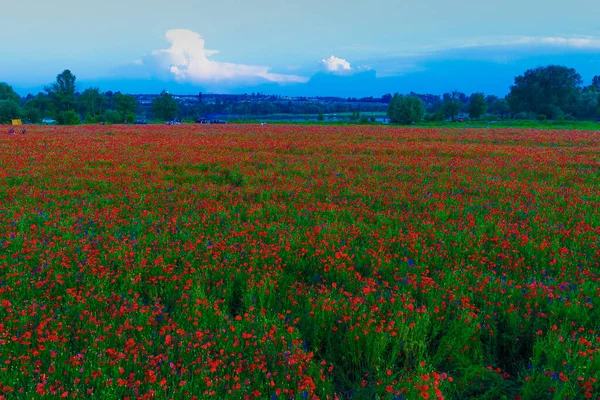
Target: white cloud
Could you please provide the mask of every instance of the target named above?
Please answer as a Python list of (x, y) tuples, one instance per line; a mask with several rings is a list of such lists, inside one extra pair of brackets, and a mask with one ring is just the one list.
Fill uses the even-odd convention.
[(485, 47), (502, 46), (517, 46), (522, 45), (545, 46), (562, 47), (578, 49), (600, 49), (600, 38), (588, 36), (582, 37), (554, 37), (550, 36), (546, 37), (540, 36), (513, 36), (509, 37), (505, 37), (481, 39), (476, 39), (464, 42), (457, 48)]
[(204, 39), (197, 33), (189, 30), (179, 29), (174, 29), (166, 32), (165, 36), (171, 47), (167, 49), (153, 51), (150, 56), (145, 57), (144, 65), (165, 69), (176, 79), (181, 82), (210, 83), (261, 81), (280, 83), (303, 83), (309, 80), (304, 77), (293, 75), (271, 73), (269, 67), (261, 66), (256, 66), (216, 61), (210, 58), (220, 52), (206, 49)]
[(568, 47), (579, 48), (600, 49), (600, 38), (586, 37), (588, 38), (573, 38), (551, 37), (544, 37), (541, 42), (544, 44), (547, 44), (559, 46), (564, 46)]
[(596, 51), (600, 50), (600, 37), (586, 36), (498, 36), (494, 37), (477, 37), (466, 40), (447, 39), (424, 48), (421, 52), (403, 53), (400, 49), (392, 50), (386, 53), (381, 53), (375, 62), (375, 67), (378, 77), (393, 76), (409, 72), (424, 71), (428, 62), (439, 60), (470, 60), (487, 61), (497, 64), (512, 64), (522, 59), (544, 54), (554, 55), (569, 52), (575, 52)]
[(331, 72), (349, 72), (353, 70), (349, 62), (344, 59), (339, 58), (332, 55), (327, 59), (320, 60), (320, 64), (324, 67), (326, 71)]

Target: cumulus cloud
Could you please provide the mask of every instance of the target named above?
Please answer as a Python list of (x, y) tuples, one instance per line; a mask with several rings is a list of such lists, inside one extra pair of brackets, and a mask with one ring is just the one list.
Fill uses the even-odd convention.
[(204, 39), (197, 33), (189, 30), (179, 29), (166, 31), (165, 38), (171, 45), (168, 49), (156, 50), (144, 59), (143, 64), (155, 68), (166, 69), (172, 77), (181, 82), (206, 83), (251, 82), (257, 82), (264, 81), (283, 84), (288, 83), (301, 83), (308, 82), (307, 78), (295, 75), (271, 73), (269, 67), (249, 65), (215, 61), (212, 57), (220, 52), (206, 49)]
[(347, 60), (340, 58), (336, 57), (332, 55), (327, 59), (320, 60), (320, 64), (324, 67), (327, 72), (348, 72), (352, 71), (351, 65)]

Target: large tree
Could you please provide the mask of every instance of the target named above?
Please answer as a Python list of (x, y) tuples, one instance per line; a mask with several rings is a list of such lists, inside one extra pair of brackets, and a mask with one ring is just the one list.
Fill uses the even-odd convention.
[(597, 116), (598, 111), (600, 106), (600, 93), (595, 90), (588, 90), (581, 93), (579, 98), (577, 112), (576, 116), (580, 119), (592, 119)]
[(540, 115), (544, 115), (548, 118), (554, 118), (560, 115), (568, 113), (575, 114), (577, 107), (578, 97), (581, 91), (580, 87), (582, 83), (581, 77), (574, 69), (555, 65), (551, 65), (528, 70), (522, 75), (515, 78), (515, 83), (510, 89), (510, 93), (507, 99), (511, 109), (514, 113), (523, 112), (530, 112)]
[(454, 92), (450, 93), (445, 93), (443, 96), (442, 114), (445, 118), (449, 118), (454, 121), (460, 112), (462, 103), (460, 99), (461, 97), (459, 92)]
[(76, 106), (76, 100), (75, 96), (76, 90), (76, 76), (68, 69), (57, 75), (55, 83), (44, 88), (44, 89), (52, 101), (53, 110), (57, 115), (63, 112), (75, 110)]
[(422, 100), (415, 96), (403, 96), (396, 93), (391, 100), (389, 104), (387, 114), (392, 123), (409, 124), (422, 120), (425, 113), (424, 105)]
[(82, 93), (78, 96), (77, 100), (79, 112), (81, 115), (88, 116), (92, 118), (100, 117), (104, 112), (107, 108), (108, 102), (107, 98), (105, 94), (100, 92), (99, 88), (88, 88)]
[(468, 111), (471, 118), (476, 119), (480, 118), (486, 111), (487, 107), (487, 103), (485, 97), (483, 93), (475, 93), (471, 95), (468, 107)]
[(6, 83), (2, 82), (0, 82), (0, 101), (3, 100), (14, 101), (12, 102), (19, 103), (20, 101), (20, 96), (15, 92), (11, 86)]
[(120, 114), (121, 120), (126, 121), (131, 123), (134, 122), (135, 116), (137, 109), (137, 103), (134, 96), (117, 93), (113, 99), (114, 109)]
[(598, 76), (594, 76), (592, 80), (592, 85), (591, 85), (596, 91), (600, 92), (600, 75), (596, 75)]
[(151, 106), (151, 110), (155, 118), (164, 121), (168, 121), (173, 119), (177, 116), (178, 110), (178, 105), (173, 96), (165, 91), (163, 91), (158, 97), (153, 100)]
[(10, 123), (11, 120), (20, 118), (21, 114), (20, 108), (19, 104), (12, 100), (0, 100), (0, 123)]
[(503, 118), (509, 114), (509, 107), (507, 102), (505, 99), (501, 99), (494, 96), (496, 98), (489, 98), (491, 96), (488, 96), (488, 102), (487, 112), (491, 114), (497, 115)]
[(50, 107), (50, 101), (49, 97), (39, 92), (37, 96), (28, 95), (26, 103), (24, 105), (24, 112), (26, 119), (32, 122), (38, 122), (47, 115), (48, 111)]

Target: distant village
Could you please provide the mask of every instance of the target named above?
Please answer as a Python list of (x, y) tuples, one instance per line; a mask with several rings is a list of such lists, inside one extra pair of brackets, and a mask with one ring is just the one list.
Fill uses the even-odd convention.
[[(211, 94), (199, 93), (195, 95), (187, 95), (171, 94), (172, 98), (177, 101), (179, 108), (179, 116), (183, 119), (212, 118), (242, 118), (266, 116), (273, 118), (288, 119), (296, 117), (316, 118), (321, 115), (330, 119), (355, 117), (361, 113), (370, 113), (385, 114), (392, 96), (357, 98), (325, 97), (301, 97), (270, 95), (260, 93), (242, 94)], [(137, 114), (143, 117), (151, 115), (151, 104), (160, 94), (135, 94), (134, 97), (138, 105)]]
[[(196, 95), (187, 95), (171, 94), (171, 96), (182, 104), (189, 105), (201, 103), (210, 104), (215, 104), (219, 101), (223, 103), (232, 103), (281, 102), (304, 103), (310, 102), (323, 104), (338, 103), (350, 103), (357, 104), (361, 103), (370, 104), (377, 104), (386, 107), (391, 99), (392, 95), (385, 95), (381, 97), (346, 98), (329, 96), (301, 97), (274, 95), (269, 95), (261, 93), (241, 94), (210, 94), (199, 93)], [(135, 94), (134, 97), (139, 104), (149, 106), (153, 100), (157, 98), (160, 94)]]

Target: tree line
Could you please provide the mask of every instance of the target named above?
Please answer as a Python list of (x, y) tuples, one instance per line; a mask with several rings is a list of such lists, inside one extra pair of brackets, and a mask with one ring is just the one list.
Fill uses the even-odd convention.
[(28, 122), (39, 123), (45, 118), (50, 118), (60, 124), (99, 123), (131, 123), (140, 117), (166, 121), (174, 119), (195, 119), (211, 114), (219, 114), (263, 116), (278, 114), (316, 114), (352, 113), (357, 116), (362, 111), (386, 111), (391, 122), (408, 124), (420, 121), (453, 120), (467, 117), (473, 119), (489, 118), (589, 120), (600, 117), (600, 76), (595, 76), (590, 85), (584, 85), (581, 77), (574, 69), (561, 66), (552, 65), (528, 70), (522, 75), (516, 77), (508, 95), (503, 98), (482, 93), (474, 93), (469, 96), (460, 92), (445, 93), (441, 96), (429, 94), (386, 94), (379, 98), (348, 99), (347, 102), (332, 99), (332, 102), (267, 100), (263, 101), (222, 101), (218, 98), (212, 103), (203, 103), (201, 93), (194, 103), (179, 101), (167, 92), (163, 92), (154, 98), (148, 108), (139, 104), (134, 96), (111, 91), (103, 92), (96, 88), (88, 88), (78, 93), (76, 86), (76, 76), (68, 69), (57, 75), (55, 82), (45, 87), (43, 92), (21, 98), (7, 83), (0, 83), (0, 123), (6, 123), (13, 119), (23, 119)]
[(600, 117), (600, 76), (595, 76), (589, 85), (584, 85), (581, 75), (575, 69), (554, 65), (527, 70), (524, 74), (516, 77), (508, 95), (503, 98), (481, 93), (474, 93), (469, 96), (459, 92), (446, 93), (442, 96), (412, 94), (406, 95), (395, 94), (389, 104), (387, 113), (393, 123), (409, 124), (423, 120), (457, 120), (461, 114), (472, 119), (480, 119), (486, 115), (503, 118), (538, 120), (593, 120)]
[[(7, 83), (0, 83), (0, 123), (7, 123), (14, 119), (23, 119), (28, 122), (35, 123), (41, 122), (46, 118), (53, 120), (62, 125), (73, 125), (83, 123), (133, 123), (139, 110), (139, 105), (134, 96), (110, 91), (102, 92), (97, 88), (88, 88), (79, 93), (76, 88), (76, 76), (68, 69), (56, 76), (56, 81), (50, 85), (46, 86), (42, 92), (22, 98)], [(164, 92), (154, 100), (151, 106), (152, 112), (157, 119), (170, 120), (177, 116), (178, 105), (171, 95)]]

